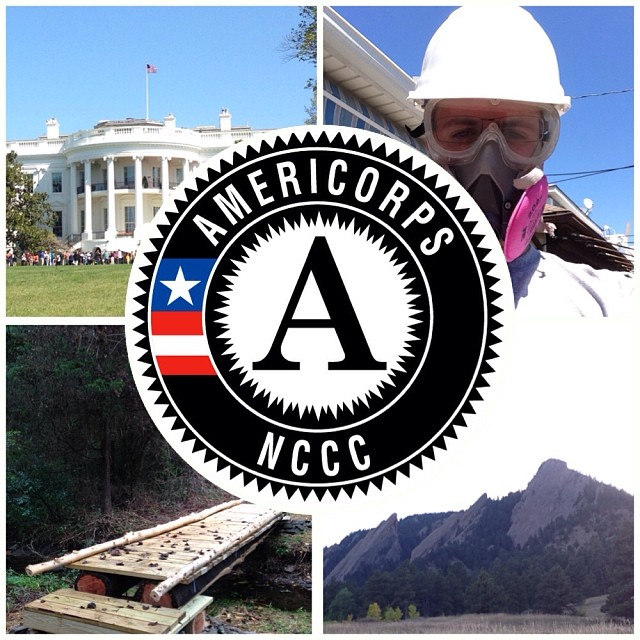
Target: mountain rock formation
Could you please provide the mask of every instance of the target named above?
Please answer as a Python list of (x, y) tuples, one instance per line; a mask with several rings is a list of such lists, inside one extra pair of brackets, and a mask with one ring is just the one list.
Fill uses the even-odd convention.
[(466, 538), (472, 534), (474, 526), (477, 522), (482, 513), (488, 499), (487, 494), (483, 494), (470, 508), (465, 511), (457, 512), (453, 513), (442, 522), (442, 524), (433, 530), (412, 550), (410, 558), (413, 561), (428, 554), (432, 550), (453, 542), (462, 542)]
[(595, 481), (589, 477), (568, 469), (567, 463), (552, 459), (543, 463), (523, 493), (521, 498), (513, 508), (508, 536), (513, 540), (514, 544), (522, 546), (533, 536), (557, 518), (570, 516), (576, 509), (580, 503), (581, 498), (588, 486)]
[(596, 537), (600, 540), (612, 539), (622, 523), (633, 521), (633, 496), (568, 468), (565, 462), (552, 459), (543, 463), (525, 489), (493, 501), (484, 494), (465, 511), (414, 516), (401, 520), (394, 514), (375, 529), (353, 533), (341, 542), (324, 550), (324, 584), (364, 578), (375, 570), (392, 570), (406, 560), (423, 565), (461, 560), (469, 570), (495, 558), (499, 550), (509, 551), (531, 547), (575, 551), (590, 544)]
[(403, 554), (401, 548), (397, 529), (398, 521), (396, 514), (394, 514), (376, 528), (369, 531), (354, 544), (352, 548), (337, 564), (332, 570), (330, 574), (331, 579), (341, 582), (347, 577), (361, 570), (365, 571), (369, 568), (391, 568), (400, 562)]

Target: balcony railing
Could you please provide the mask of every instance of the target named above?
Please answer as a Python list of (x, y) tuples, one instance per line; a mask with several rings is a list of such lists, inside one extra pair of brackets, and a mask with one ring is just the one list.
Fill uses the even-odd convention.
[[(162, 189), (162, 181), (158, 179), (153, 179), (150, 181), (142, 181), (142, 189)], [(114, 181), (114, 187), (116, 190), (121, 189), (135, 189), (135, 183), (131, 181)], [(94, 192), (107, 191), (109, 186), (105, 183), (91, 183), (91, 191)], [(83, 185), (77, 187), (77, 195), (83, 195), (85, 191), (85, 187)], [(174, 189), (178, 187), (180, 183), (176, 182), (169, 182), (169, 189)]]

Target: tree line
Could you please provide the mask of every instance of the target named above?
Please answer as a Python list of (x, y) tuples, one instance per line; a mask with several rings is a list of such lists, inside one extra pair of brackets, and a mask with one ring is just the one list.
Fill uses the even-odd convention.
[[(535, 612), (552, 614), (573, 613), (586, 598), (609, 594), (603, 611), (616, 618), (633, 619), (633, 523), (627, 519), (617, 524), (617, 533), (613, 536), (597, 530), (590, 543), (585, 545), (569, 544), (564, 547), (547, 544), (550, 538), (560, 539), (568, 523), (561, 521), (553, 523), (523, 549), (512, 545), (494, 546), (482, 534), (464, 543), (446, 545), (419, 562), (406, 560), (396, 567), (388, 570), (371, 569), (343, 582), (332, 582), (324, 587), (324, 619), (337, 621), (366, 618), (393, 619), (400, 612), (402, 618), (458, 615), (466, 613), (512, 613)], [(380, 618), (371, 613), (375, 612), (379, 609)]]
[(6, 425), (6, 530), (8, 545), (50, 545), (64, 537), (73, 537), (72, 527), (82, 528), (81, 523), (101, 517), (108, 517), (118, 510), (135, 509), (155, 512), (187, 509), (190, 502), (201, 499), (207, 504), (221, 502), (227, 494), (207, 482), (179, 458), (164, 439), (148, 415), (137, 390), (129, 366), (123, 326), (38, 326), (7, 326)]

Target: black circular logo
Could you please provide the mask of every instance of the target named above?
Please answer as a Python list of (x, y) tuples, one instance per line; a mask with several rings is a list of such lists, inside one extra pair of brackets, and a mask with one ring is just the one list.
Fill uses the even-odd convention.
[(338, 127), (298, 127), (231, 148), (200, 169), (155, 218), (134, 264), (127, 299), (127, 338), (135, 381), (153, 420), (176, 450), (203, 475), (231, 492), (252, 500), (276, 499), (310, 512), (348, 498), (395, 484), (398, 475), (414, 476), (457, 432), (484, 401), (496, 363), (500, 331), (513, 306), (506, 264), (487, 221), (464, 190), (443, 170), (415, 150), (377, 134)]

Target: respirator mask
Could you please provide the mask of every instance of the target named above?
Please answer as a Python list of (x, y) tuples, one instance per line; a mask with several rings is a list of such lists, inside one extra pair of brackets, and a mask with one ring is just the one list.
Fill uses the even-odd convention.
[(449, 170), (479, 205), (501, 242), (507, 261), (515, 259), (525, 251), (541, 219), (547, 196), (548, 186), (542, 170), (542, 163), (549, 157), (557, 142), (559, 131), (559, 113), (550, 105), (538, 105), (508, 101), (453, 99), (449, 100), (430, 100), (425, 105), (424, 132), (430, 157)]

